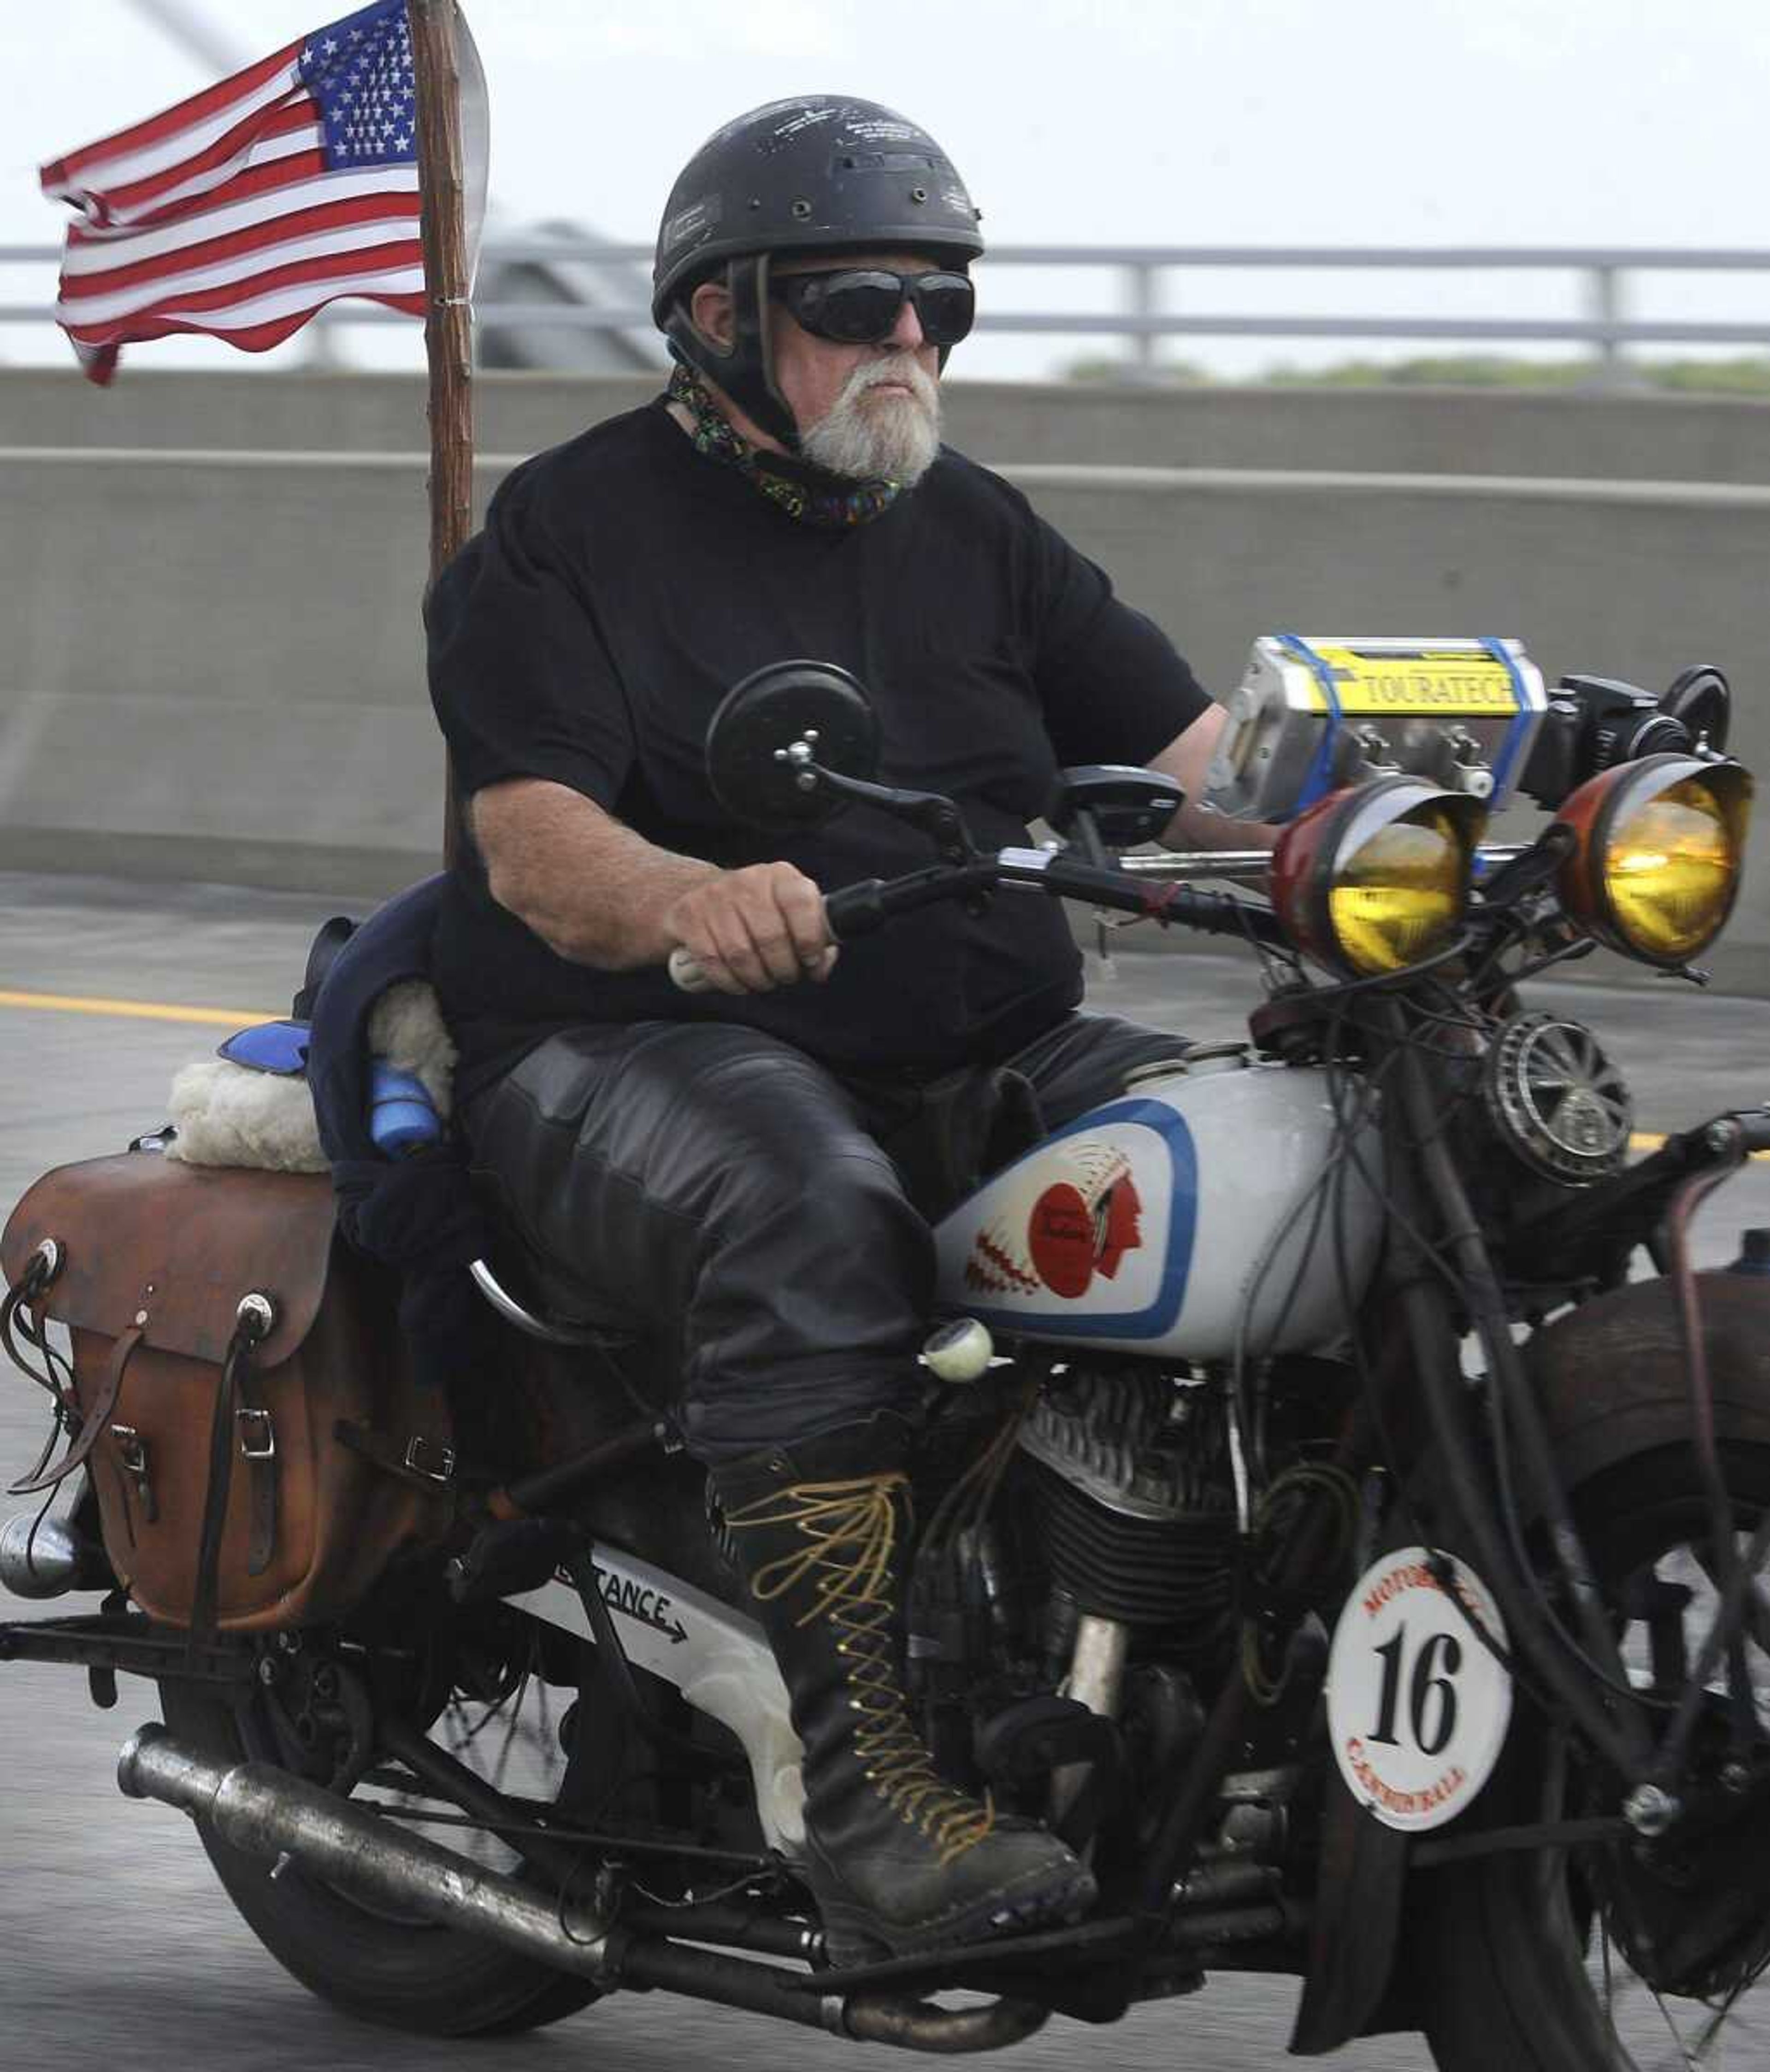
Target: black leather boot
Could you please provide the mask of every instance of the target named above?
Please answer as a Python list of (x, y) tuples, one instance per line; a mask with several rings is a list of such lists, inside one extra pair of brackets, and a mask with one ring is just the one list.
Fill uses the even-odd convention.
[(736, 1555), (790, 1694), (794, 1725), (805, 1746), (809, 1875), (834, 1963), (850, 1965), (964, 1942), (1081, 1914), (1095, 1896), (1091, 1873), (1054, 1836), (944, 1782), (914, 1726), (900, 1683), (898, 1610), (908, 1497), (903, 1427), (883, 1418), (717, 1468), (712, 1476)]

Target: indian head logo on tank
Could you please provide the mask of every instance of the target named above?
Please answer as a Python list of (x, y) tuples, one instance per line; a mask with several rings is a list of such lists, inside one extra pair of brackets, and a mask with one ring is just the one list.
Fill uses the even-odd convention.
[[(1044, 1183), (1024, 1207), (1013, 1202), (1002, 1203), (991, 1222), (975, 1235), (965, 1269), (965, 1286), (979, 1293), (1034, 1294), (1043, 1289), (1069, 1300), (1085, 1295), (1097, 1276), (1113, 1280), (1126, 1252), (1142, 1248), (1142, 1205), (1126, 1153), (1114, 1145), (1072, 1140), (1055, 1147), (1039, 1161), (1038, 1178)], [(1064, 1170), (1064, 1178), (1052, 1178), (1054, 1164)]]

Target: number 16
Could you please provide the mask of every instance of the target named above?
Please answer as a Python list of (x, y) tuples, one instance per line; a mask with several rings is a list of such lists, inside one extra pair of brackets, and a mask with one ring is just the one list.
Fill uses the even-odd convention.
[[(1443, 1751), (1455, 1735), (1457, 1719), (1457, 1694), (1453, 1679), (1462, 1665), (1463, 1646), (1454, 1635), (1435, 1630), (1419, 1651), (1410, 1681), (1409, 1709), (1413, 1741), (1422, 1753), (1434, 1758)], [(1369, 1738), (1374, 1742), (1393, 1746), (1400, 1745), (1395, 1731), (1408, 1630), (1404, 1622), (1389, 1642), (1374, 1651), (1385, 1663), (1378, 1721)], [(1435, 1692), (1438, 1696), (1437, 1716), (1429, 1734), (1427, 1717)]]

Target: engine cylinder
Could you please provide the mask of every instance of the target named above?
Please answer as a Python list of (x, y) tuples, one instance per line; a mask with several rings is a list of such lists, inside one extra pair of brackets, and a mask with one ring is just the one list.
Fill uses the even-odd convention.
[(1218, 1633), (1229, 1606), (1234, 1519), (1229, 1511), (1163, 1519), (1134, 1515), (1109, 1508), (1040, 1461), (1027, 1458), (1019, 1466), (1052, 1588), (1069, 1597), (1081, 1611), (1142, 1629), (1163, 1628), (1182, 1646), (1204, 1646)]

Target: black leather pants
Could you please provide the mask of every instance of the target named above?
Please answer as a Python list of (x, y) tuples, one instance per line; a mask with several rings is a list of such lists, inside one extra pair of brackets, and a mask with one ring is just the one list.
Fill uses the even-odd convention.
[[(689, 1449), (709, 1465), (801, 1439), (911, 1403), (934, 1284), (931, 1232), (891, 1153), (913, 1137), (923, 1096), (902, 1076), (841, 1079), (779, 1039), (737, 1025), (653, 1022), (584, 1027), (554, 1035), (474, 1102), (463, 1116), (475, 1165), (527, 1246), (546, 1264), (550, 1300), (661, 1345), (682, 1375), (679, 1413)], [(1031, 1087), (1048, 1129), (1121, 1092), (1127, 1069), (1184, 1050), (1183, 1040), (1113, 1018), (1069, 1015), (1007, 1063)]]

